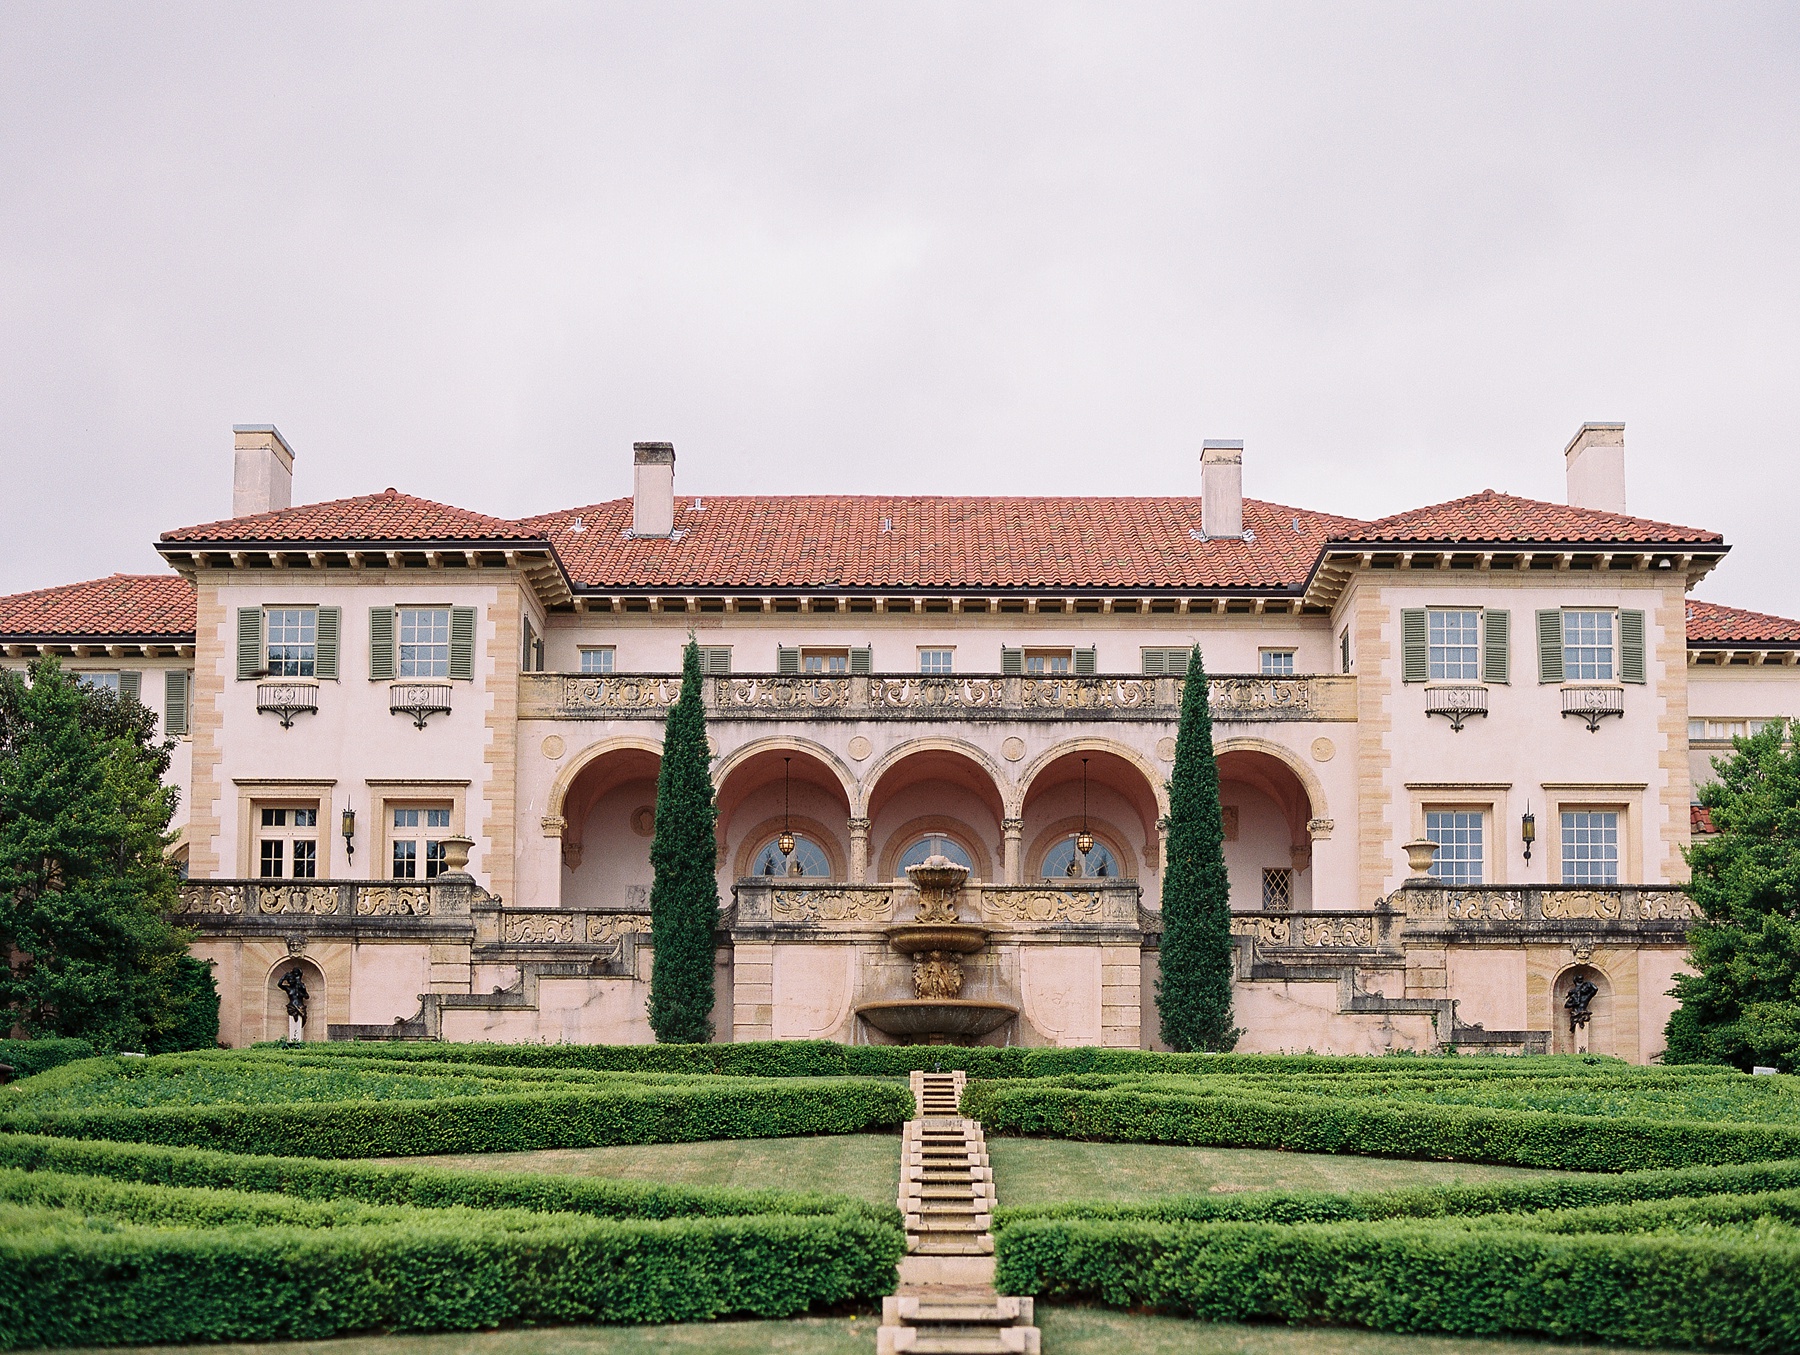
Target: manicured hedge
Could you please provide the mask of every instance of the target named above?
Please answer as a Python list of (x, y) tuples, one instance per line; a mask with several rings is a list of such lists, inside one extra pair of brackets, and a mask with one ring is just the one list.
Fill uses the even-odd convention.
[(788, 1086), (775, 1083), (735, 1085), (722, 1079), (699, 1084), (526, 1092), (428, 1100), (184, 1106), (36, 1113), (8, 1110), (0, 1114), (0, 1131), (214, 1148), (232, 1152), (330, 1158), (482, 1152), (816, 1134), (838, 1134), (896, 1127), (912, 1113), (912, 1095), (905, 1086), (874, 1081)]
[(308, 1201), (351, 1200), (374, 1204), (437, 1208), (520, 1209), (615, 1218), (663, 1218), (768, 1214), (809, 1215), (852, 1211), (897, 1228), (901, 1215), (892, 1207), (809, 1193), (693, 1187), (602, 1178), (429, 1168), (377, 1163), (331, 1162), (308, 1158), (235, 1155), (211, 1150), (20, 1135), (0, 1135), (0, 1167), (104, 1177), (127, 1182), (273, 1193)]
[(1800, 1156), (1800, 1130), (1768, 1125), (1731, 1126), (1701, 1122), (1593, 1117), (1412, 1102), (1403, 1103), (1293, 1096), (1266, 1100), (1234, 1095), (1177, 1095), (1025, 1083), (972, 1083), (962, 1097), (962, 1112), (980, 1120), (990, 1132), (1096, 1140), (1264, 1148), (1313, 1153), (1343, 1153), (1614, 1172), (1693, 1164), (1721, 1164)]
[(848, 1213), (813, 1217), (773, 1216), (655, 1221), (545, 1219), (541, 1226), (523, 1231), (464, 1217), (387, 1227), (155, 1229), (122, 1226), (103, 1232), (75, 1224), (0, 1236), (0, 1347), (314, 1339), (368, 1330), (471, 1330), (513, 1323), (701, 1321), (736, 1314), (775, 1317), (892, 1292), (905, 1239), (896, 1229)]
[(15, 1078), (25, 1078), (69, 1062), (93, 1057), (96, 1051), (88, 1041), (71, 1038), (45, 1038), (32, 1040), (0, 1039), (0, 1062), (13, 1068)]
[(1593, 1339), (1637, 1345), (1698, 1345), (1771, 1352), (1800, 1350), (1800, 1246), (1737, 1236), (1567, 1236), (1500, 1229), (1473, 1231), (1439, 1224), (1399, 1223), (1279, 1226), (1266, 1224), (1170, 1224), (1038, 1220), (1007, 1228), (997, 1236), (997, 1287), (1004, 1293), (1099, 1300), (1111, 1305), (1189, 1313), (1209, 1321), (1276, 1321), (1360, 1326), (1385, 1331)]

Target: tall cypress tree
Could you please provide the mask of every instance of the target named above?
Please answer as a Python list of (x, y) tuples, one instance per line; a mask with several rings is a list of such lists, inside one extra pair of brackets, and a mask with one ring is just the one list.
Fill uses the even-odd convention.
[(1162, 887), (1163, 929), (1157, 997), (1163, 1042), (1176, 1051), (1225, 1051), (1233, 1048), (1240, 1033), (1232, 1026), (1232, 945), (1230, 927), (1229, 883), (1224, 856), (1224, 834), (1205, 673), (1200, 648), (1195, 645), (1189, 659), (1176, 745), (1167, 826), (1168, 852)]
[(684, 651), (681, 692), (667, 719), (659, 780), (651, 859), (654, 875), (650, 903), (654, 952), (648, 1019), (660, 1043), (706, 1043), (712, 1039), (711, 1013), (714, 1005), (714, 933), (718, 915), (716, 821), (697, 643), (691, 638)]

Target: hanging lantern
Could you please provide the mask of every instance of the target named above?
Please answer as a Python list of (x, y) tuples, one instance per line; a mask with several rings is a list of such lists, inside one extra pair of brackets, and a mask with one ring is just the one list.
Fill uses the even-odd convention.
[(1085, 829), (1076, 836), (1075, 842), (1078, 850), (1084, 857), (1091, 852), (1095, 844), (1095, 839), (1092, 834)]
[(790, 757), (784, 757), (784, 827), (777, 841), (777, 845), (784, 856), (791, 857), (796, 847), (796, 838), (789, 824), (789, 771)]
[(1082, 760), (1082, 827), (1075, 839), (1075, 846), (1084, 858), (1091, 852), (1095, 844), (1095, 840), (1088, 827), (1087, 818), (1087, 768), (1088, 760), (1085, 756)]

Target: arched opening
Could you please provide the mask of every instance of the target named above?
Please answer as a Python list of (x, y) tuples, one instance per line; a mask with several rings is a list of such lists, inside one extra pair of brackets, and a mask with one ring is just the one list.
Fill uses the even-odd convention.
[(1288, 762), (1272, 754), (1254, 749), (1237, 748), (1220, 753), (1217, 762), (1225, 830), (1225, 851), (1233, 911), (1309, 911), (1313, 903), (1312, 844), (1308, 821), (1315, 815), (1309, 790)]
[(873, 859), (872, 877), (881, 881), (902, 878), (905, 864), (913, 864), (931, 854), (943, 854), (968, 866), (972, 880), (998, 882), (1004, 857), (1003, 832), (1006, 805), (997, 774), (974, 749), (936, 742), (906, 746), (871, 774), (868, 811)]
[(659, 755), (645, 747), (616, 747), (593, 757), (578, 768), (563, 798), (561, 901), (566, 906), (647, 906), (651, 881), (650, 848), (654, 832)]
[[(1029, 881), (1075, 878), (1134, 878), (1152, 897), (1159, 884), (1158, 822), (1162, 812), (1157, 786), (1146, 769), (1125, 752), (1092, 741), (1055, 747), (1029, 771), (1022, 805), (1023, 879)], [(1093, 848), (1083, 855), (1078, 838), (1084, 827), (1094, 840)]]
[[(815, 880), (848, 880), (851, 843), (848, 825), (851, 801), (842, 776), (822, 752), (794, 742), (771, 740), (738, 752), (722, 768), (716, 797), (721, 867), (728, 881), (747, 877), (780, 875)], [(783, 854), (778, 841), (785, 828), (795, 836), (795, 851)]]
[(1552, 987), (1552, 1052), (1558, 1054), (1611, 1054), (1615, 1052), (1614, 1031), (1614, 1006), (1610, 981), (1605, 973), (1590, 963), (1577, 963), (1562, 972)]
[(282, 1041), (290, 1038), (295, 1007), (304, 1009), (299, 1018), (301, 1038), (307, 1042), (324, 1042), (328, 1035), (325, 979), (321, 968), (314, 962), (302, 956), (290, 955), (273, 966), (267, 977), (265, 1027), (266, 1038)]

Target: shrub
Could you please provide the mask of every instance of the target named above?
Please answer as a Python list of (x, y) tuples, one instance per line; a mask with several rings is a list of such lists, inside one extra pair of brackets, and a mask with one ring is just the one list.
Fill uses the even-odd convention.
[(692, 1187), (601, 1178), (442, 1169), (379, 1163), (344, 1163), (313, 1159), (236, 1155), (211, 1150), (22, 1135), (0, 1135), (0, 1166), (181, 1187), (220, 1188), (279, 1194), (301, 1200), (354, 1200), (372, 1204), (438, 1208), (521, 1209), (620, 1218), (660, 1218), (770, 1214), (806, 1215), (852, 1211), (897, 1227), (900, 1217), (896, 1209), (808, 1193)]
[(321, 1229), (223, 1228), (200, 1231), (124, 1228), (100, 1232), (73, 1222), (29, 1232), (11, 1227), (0, 1240), (0, 1346), (11, 1348), (126, 1343), (315, 1339), (364, 1330), (471, 1330), (511, 1323), (700, 1321), (736, 1314), (776, 1317), (892, 1292), (903, 1234), (855, 1214), (652, 1221), (550, 1219), (525, 1232), (461, 1217), (396, 1225)]
[(16, 1079), (32, 1076), (67, 1063), (93, 1057), (96, 1051), (91, 1043), (82, 1039), (54, 1037), (28, 1040), (0, 1039), (0, 1062), (13, 1068)]
[(912, 1113), (912, 1095), (904, 1086), (870, 1081), (799, 1086), (707, 1082), (695, 1085), (540, 1091), (428, 1100), (184, 1106), (36, 1112), (7, 1108), (0, 1115), (0, 1130), (212, 1148), (235, 1152), (332, 1158), (486, 1152), (753, 1137), (849, 1133), (896, 1126)]
[(1767, 1352), (1800, 1349), (1800, 1245), (1742, 1237), (1558, 1235), (1520, 1230), (1477, 1231), (1413, 1222), (1333, 1225), (1171, 1224), (1039, 1220), (1007, 1228), (997, 1236), (997, 1286), (1002, 1292), (1099, 1299), (1108, 1304), (1183, 1312), (1211, 1321), (1322, 1322), (1391, 1331), (1597, 1339), (1640, 1345), (1708, 1345)]
[(1592, 1171), (1622, 1171), (1682, 1165), (1759, 1161), (1800, 1155), (1800, 1130), (1771, 1125), (1734, 1126), (1682, 1120), (1607, 1119), (1529, 1111), (1295, 1096), (1259, 1099), (1250, 1096), (1157, 1094), (1128, 1088), (1093, 1090), (1055, 1085), (974, 1083), (963, 1094), (962, 1109), (993, 1132), (1118, 1141), (1171, 1143), (1478, 1162)]

